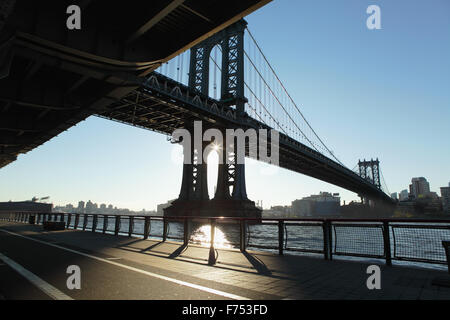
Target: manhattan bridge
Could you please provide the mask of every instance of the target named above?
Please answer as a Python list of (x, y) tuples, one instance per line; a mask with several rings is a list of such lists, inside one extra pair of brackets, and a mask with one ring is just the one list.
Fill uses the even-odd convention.
[[(113, 14), (109, 19), (94, 14), (101, 12), (100, 0), (85, 5), (86, 20), (96, 19), (96, 29), (83, 31), (76, 36), (65, 30), (59, 32), (33, 26), (34, 21), (24, 26), (17, 23), (29, 8), (20, 6), (10, 13), (10, 24), (0, 25), (0, 59), (3, 63), (0, 72), (0, 167), (16, 160), (18, 154), (28, 152), (63, 131), (92, 115), (160, 133), (169, 136), (177, 129), (187, 129), (192, 133), (195, 121), (201, 121), (204, 129), (274, 129), (279, 132), (279, 166), (335, 185), (356, 193), (368, 202), (392, 204), (380, 167), (380, 160), (360, 161), (353, 170), (345, 166), (308, 121), (302, 111), (301, 103), (294, 100), (264, 53), (243, 17), (269, 1), (241, 1), (234, 9), (220, 1), (211, 1), (219, 7), (202, 7), (192, 1), (161, 1), (161, 8), (145, 19), (146, 23), (138, 22), (143, 14), (118, 4), (111, 5)], [(189, 216), (231, 216), (260, 217), (260, 211), (247, 196), (245, 178), (245, 164), (236, 163), (237, 152), (222, 152), (223, 162), (218, 165), (218, 177), (215, 195), (208, 194), (207, 177), (207, 164), (197, 161), (208, 144), (204, 143), (199, 150), (192, 142), (191, 150), (187, 150), (193, 157), (194, 163), (184, 165), (179, 198), (165, 211), (166, 215)], [(119, 13), (135, 17), (133, 21), (126, 19), (127, 24), (117, 25), (113, 32), (97, 26), (110, 24)], [(223, 6), (221, 23), (211, 18)], [(61, 1), (57, 8), (45, 8), (46, 12), (63, 8), (65, 2)], [(98, 38), (99, 33), (112, 40), (112, 44), (103, 38)], [(246, 156), (252, 154), (247, 143)], [(95, 38), (90, 46), (85, 43)], [(34, 7), (36, 13), (40, 8)]]

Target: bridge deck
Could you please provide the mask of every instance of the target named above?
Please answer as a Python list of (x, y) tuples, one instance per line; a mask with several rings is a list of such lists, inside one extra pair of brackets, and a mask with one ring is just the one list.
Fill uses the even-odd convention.
[[(71, 230), (65, 231), (43, 232), (41, 227), (1, 221), (0, 226), (0, 253), (8, 257), (67, 295), (75, 299), (219, 299), (239, 298), (260, 299), (450, 299), (450, 288), (432, 286), (432, 279), (448, 276), (445, 271), (395, 266), (391, 267), (381, 266), (381, 290), (369, 291), (366, 285), (368, 263), (345, 261), (327, 261), (320, 259), (296, 256), (280, 256), (268, 253), (250, 252), (243, 254), (237, 251), (218, 250), (218, 263), (214, 266), (207, 266), (209, 248), (190, 246), (180, 253), (180, 244), (168, 242), (164, 243), (154, 240), (146, 240)], [(0, 297), (8, 298), (42, 299), (49, 298), (20, 277), (6, 265), (0, 263)], [(66, 289), (66, 267), (73, 264), (80, 265), (82, 272), (82, 290), (71, 290)]]

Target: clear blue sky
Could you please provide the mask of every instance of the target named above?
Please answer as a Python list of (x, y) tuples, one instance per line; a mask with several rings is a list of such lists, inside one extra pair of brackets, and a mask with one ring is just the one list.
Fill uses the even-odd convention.
[[(391, 192), (405, 190), (414, 176), (424, 176), (430, 181), (432, 191), (439, 191), (439, 187), (448, 185), (450, 177), (450, 2), (446, 0), (425, 0), (367, 1), (363, 0), (327, 1), (306, 1), (276, 0), (246, 18), (250, 29), (304, 114), (318, 133), (345, 165), (352, 169), (360, 158), (380, 157), (382, 171)], [(177, 197), (180, 188), (182, 167), (173, 160), (174, 146), (167, 142), (165, 136), (98, 118), (91, 117), (0, 170), (0, 201), (30, 199), (34, 196), (51, 196), (51, 201), (56, 205), (90, 200), (136, 210), (155, 209), (157, 204)], [(356, 195), (337, 187), (305, 176), (280, 169), (270, 173), (261, 165), (247, 165), (247, 189), (251, 200), (264, 200), (264, 207), (279, 204), (289, 204), (293, 200), (321, 191), (340, 192), (344, 200), (356, 199)], [(382, 30), (367, 30), (366, 25), (366, 7), (374, 3), (381, 7)]]

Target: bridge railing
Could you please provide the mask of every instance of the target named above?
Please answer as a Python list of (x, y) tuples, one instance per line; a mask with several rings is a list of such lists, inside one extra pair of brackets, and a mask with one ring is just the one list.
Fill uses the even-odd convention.
[(448, 264), (445, 251), (442, 245), (443, 241), (450, 241), (450, 220), (376, 219), (287, 219), (264, 218), (260, 219), (244, 218), (186, 217), (137, 216), (123, 215), (60, 213), (13, 212), (0, 212), (0, 220), (29, 223), (41, 224), (45, 221), (64, 221), (68, 229), (80, 230), (126, 236), (159, 239), (163, 241), (174, 240), (182, 243), (186, 246), (190, 244), (206, 245), (210, 247), (210, 262), (215, 263), (214, 250), (219, 247), (244, 251), (250, 249), (274, 251), (282, 255), (288, 252), (318, 255), (322, 255), (324, 259), (331, 260), (336, 256), (383, 259), (389, 266), (393, 261), (403, 261), (440, 264)]

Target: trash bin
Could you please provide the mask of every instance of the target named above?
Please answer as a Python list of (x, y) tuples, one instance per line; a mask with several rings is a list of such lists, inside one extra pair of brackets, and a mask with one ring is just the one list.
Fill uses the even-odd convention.
[(29, 218), (29, 224), (35, 224), (36, 217), (34, 216), (36, 215), (30, 215)]

